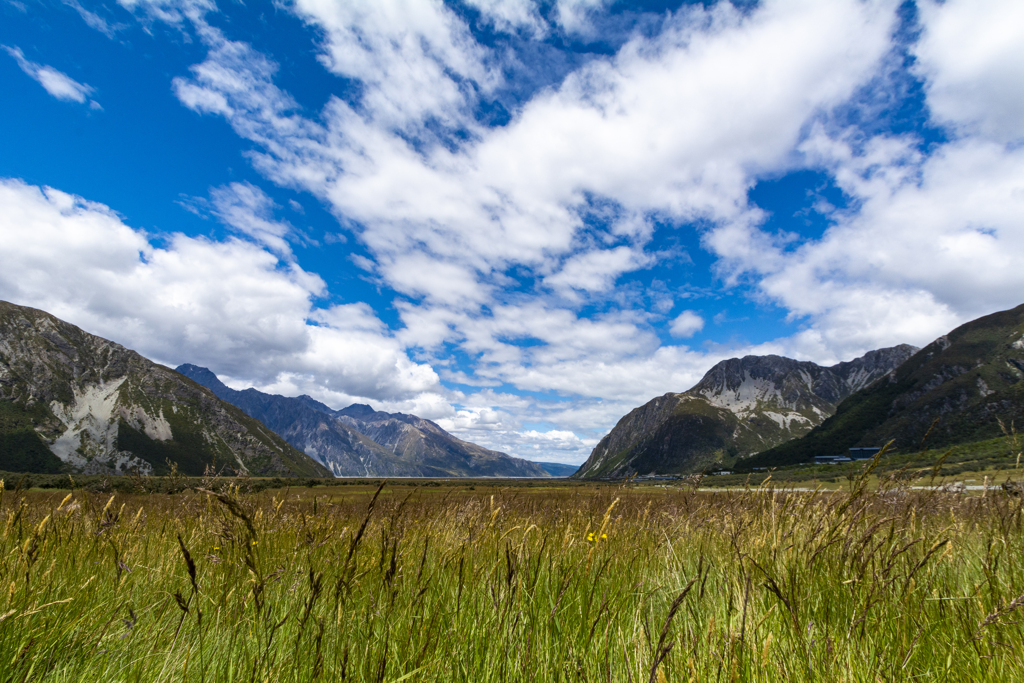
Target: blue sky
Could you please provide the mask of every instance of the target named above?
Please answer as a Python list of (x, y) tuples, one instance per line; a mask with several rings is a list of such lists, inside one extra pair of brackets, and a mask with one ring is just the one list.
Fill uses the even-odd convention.
[(687, 390), (718, 360), (750, 353), (776, 353), (829, 364), (897, 343), (924, 344), (965, 320), (1022, 303), (1024, 241), (1024, 6), (1008, 1), (788, 0), (718, 3), (499, 0), (241, 3), (206, 0), (124, 0), (105, 2), (3, 0), (0, 11), (0, 298), (45, 310), (169, 365), (187, 362), (208, 366), (234, 386), (316, 398), (338, 408), (356, 401), (431, 418), (462, 438), (530, 459), (579, 463), (623, 414), (663, 392)]

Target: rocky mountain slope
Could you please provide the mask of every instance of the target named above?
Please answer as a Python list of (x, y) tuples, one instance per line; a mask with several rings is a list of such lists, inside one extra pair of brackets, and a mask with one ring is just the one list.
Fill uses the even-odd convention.
[(1013, 309), (986, 316), (959, 327), (920, 350), (886, 379), (852, 395), (839, 405), (835, 414), (801, 439), (781, 445), (751, 458), (744, 466), (775, 466), (808, 461), (814, 456), (840, 453), (852, 446), (880, 446), (890, 441), (899, 450), (917, 450), (924, 441), (932, 448), (992, 438), (1001, 434), (1000, 418), (1007, 427), (1024, 425), (1024, 331), (1024, 304)]
[(334, 413), (338, 418), (395, 453), (404, 460), (419, 463), (430, 468), (445, 469), (459, 476), (548, 476), (546, 471), (537, 464), (478, 446), (455, 438), (433, 422), (416, 416), (399, 413), (392, 414), (376, 411), (367, 405), (356, 404)]
[(263, 422), (293, 445), (321, 462), (337, 476), (514, 477), (545, 477), (549, 474), (539, 465), (457, 439), (433, 422), (411, 415), (376, 411), (368, 405), (355, 404), (337, 411), (307, 396), (295, 398), (271, 395), (252, 389), (240, 391), (227, 387), (209, 369), (188, 364), (179, 366), (178, 371), (211, 389), (215, 394)]
[(182, 474), (201, 475), (208, 465), (268, 476), (330, 476), (327, 470), (242, 411), (222, 401), (205, 388), (117, 344), (88, 333), (43, 311), (0, 301), (0, 470), (121, 474), (135, 469), (144, 474), (164, 474), (174, 462)]
[(667, 393), (628, 413), (598, 445), (574, 478), (616, 477), (655, 473), (659, 474), (697, 472), (722, 462), (728, 463), (806, 434), (832, 414), (843, 399), (889, 373), (918, 350), (908, 345), (873, 351), (855, 360), (828, 367), (772, 355), (725, 360), (712, 368), (696, 386), (683, 393)]
[(185, 363), (177, 368), (178, 372), (206, 387), (219, 397), (259, 420), (294, 446), (320, 462), (336, 476), (444, 476), (444, 472), (439, 473), (402, 461), (392, 452), (331, 415), (332, 409), (306, 396), (294, 398), (268, 394), (254, 389), (234, 390), (223, 384), (209, 369)]

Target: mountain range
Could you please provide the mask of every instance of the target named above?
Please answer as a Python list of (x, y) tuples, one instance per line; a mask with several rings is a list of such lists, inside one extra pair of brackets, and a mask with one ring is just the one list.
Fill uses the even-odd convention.
[(224, 385), (211, 370), (188, 364), (173, 371), (113, 342), (88, 333), (45, 312), (0, 301), (0, 470), (58, 473), (162, 475), (174, 468), (184, 475), (202, 475), (209, 467), (265, 476), (564, 477), (566, 466), (550, 464), (551, 473), (540, 464), (520, 459), (454, 438), (434, 422), (412, 415), (382, 412), (358, 403), (337, 411), (307, 396), (292, 398), (263, 393), (253, 389), (238, 392)]
[(827, 367), (773, 355), (736, 358), (717, 363), (694, 387), (682, 393), (667, 393), (630, 412), (601, 440), (574, 478), (614, 478), (642, 474), (680, 474), (702, 471), (719, 464), (727, 464), (805, 435), (833, 414), (842, 400), (886, 375), (918, 351), (914, 346), (904, 345), (872, 351), (857, 359)]
[(892, 447), (904, 451), (918, 450), (925, 444), (931, 449), (997, 437), (1002, 433), (1001, 420), (1007, 429), (1024, 425), (1024, 331), (1024, 304), (1013, 309), (988, 315), (958, 327), (920, 350), (887, 377), (851, 395), (837, 407), (835, 414), (800, 439), (776, 446), (742, 463), (746, 468), (776, 466), (806, 462), (815, 456), (837, 454), (856, 446), (880, 446), (892, 441)]
[(43, 311), (0, 301), (0, 470), (61, 473), (122, 474), (134, 471), (144, 474), (164, 474), (175, 465), (182, 474), (201, 475), (208, 466), (265, 476), (331, 476), (328, 470), (256, 420), (185, 377), (111, 341), (92, 335)]
[(206, 368), (185, 363), (177, 371), (210, 389), (213, 393), (264, 423), (294, 446), (320, 462), (336, 476), (485, 477), (551, 477), (541, 464), (517, 458), (458, 439), (433, 422), (413, 415), (377, 411), (365, 404), (354, 404), (340, 410), (334, 410), (308, 396), (294, 398), (268, 394), (255, 389), (235, 390), (224, 385), (215, 374)]
[[(530, 462), (457, 439), (435, 423), (413, 415), (380, 411), (359, 403), (336, 410), (307, 396), (287, 397), (226, 387), (211, 370), (186, 363), (173, 371), (115, 343), (90, 334), (43, 311), (0, 301), (0, 470), (92, 474), (166, 474), (172, 467), (195, 476), (212, 467), (265, 476), (545, 477), (570, 475), (573, 466)], [(741, 470), (805, 463), (818, 455), (836, 455), (852, 447), (891, 444), (902, 451), (989, 439), (1024, 420), (1024, 305), (964, 324), (920, 350), (906, 345), (872, 351), (857, 359), (827, 367), (777, 356), (748, 356), (719, 362), (689, 391), (662, 395), (624, 416), (572, 477), (613, 478), (644, 474), (686, 474), (725, 465)]]

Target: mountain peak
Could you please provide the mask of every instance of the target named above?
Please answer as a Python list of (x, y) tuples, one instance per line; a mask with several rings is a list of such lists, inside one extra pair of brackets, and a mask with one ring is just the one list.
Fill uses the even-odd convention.
[(375, 415), (377, 411), (367, 404), (360, 404), (352, 404), (338, 411), (338, 414), (345, 415), (358, 419), (364, 419)]
[(187, 363), (175, 367), (175, 371), (185, 376), (199, 384), (208, 388), (220, 397), (222, 391), (229, 388), (220, 381), (217, 375), (207, 368)]
[(609, 435), (600, 442), (576, 476), (583, 477), (692, 472), (748, 455), (801, 436), (835, 412), (839, 401), (887, 374), (917, 351), (914, 347), (904, 345), (870, 352), (859, 358), (830, 367), (775, 355), (749, 356), (724, 360), (712, 367), (696, 386), (683, 393), (660, 396), (623, 417)]

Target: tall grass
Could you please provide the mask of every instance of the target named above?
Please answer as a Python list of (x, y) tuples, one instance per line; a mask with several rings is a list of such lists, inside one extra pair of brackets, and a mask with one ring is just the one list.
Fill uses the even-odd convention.
[(168, 495), (103, 495), (87, 492), (0, 492), (0, 679), (8, 681), (633, 681), (1019, 681), (1024, 679), (1024, 556), (1021, 500), (996, 489), (979, 496), (899, 488), (826, 494), (764, 488), (715, 493), (659, 488), (384, 488), (306, 489), (244, 494), (233, 488)]

